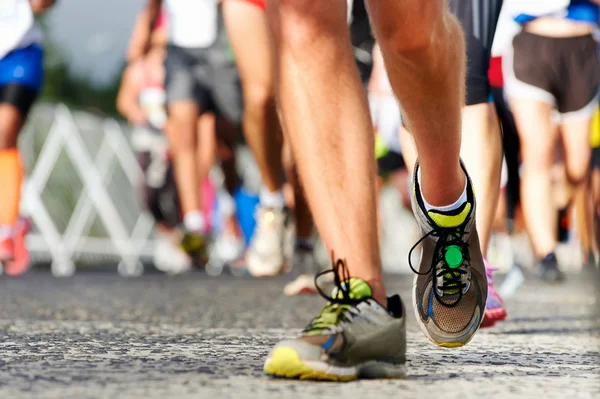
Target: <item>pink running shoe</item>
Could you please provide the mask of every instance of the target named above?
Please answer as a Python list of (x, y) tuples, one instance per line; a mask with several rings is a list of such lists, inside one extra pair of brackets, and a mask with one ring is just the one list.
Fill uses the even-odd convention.
[(495, 291), (492, 278), (493, 272), (499, 270), (491, 265), (485, 258), (484, 261), (488, 284), (488, 295), (486, 303), (486, 311), (481, 326), (482, 328), (494, 326), (497, 321), (506, 320), (507, 314), (503, 306), (503, 301), (499, 294)]

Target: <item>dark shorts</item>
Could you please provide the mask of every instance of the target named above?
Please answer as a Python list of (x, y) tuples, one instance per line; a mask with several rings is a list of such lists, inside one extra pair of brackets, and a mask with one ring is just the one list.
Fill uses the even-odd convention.
[(390, 150), (386, 155), (378, 159), (377, 158), (378, 174), (384, 176), (390, 173), (405, 169), (406, 167), (403, 156), (399, 153), (392, 150)]
[(600, 147), (597, 147), (592, 149), (592, 169), (599, 170), (600, 170)]
[(24, 48), (13, 50), (0, 60), (0, 103), (7, 103), (15, 106), (25, 117), (30, 109), (42, 87), (43, 81), (43, 49), (35, 44)]
[(375, 39), (371, 28), (366, 6), (364, 0), (354, 0), (351, 19), (350, 28), (351, 41), (353, 48), (353, 54), (364, 87), (367, 87), (370, 78), (373, 65), (372, 51), (375, 43)]
[(563, 119), (571, 117), (591, 118), (598, 103), (598, 94), (600, 79), (600, 64), (598, 60), (598, 46), (592, 35), (567, 38), (559, 38), (545, 37), (522, 31), (513, 39), (513, 53), (508, 55), (504, 61), (505, 81), (505, 87), (509, 96), (520, 98), (530, 98), (549, 103), (554, 105)]
[(467, 52), (466, 105), (472, 105), (489, 102), (491, 91), (488, 75), (491, 56), (491, 50), (498, 20), (503, 1), (499, 0), (449, 0), (451, 12), (458, 18), (465, 33)]
[(165, 87), (168, 104), (178, 101), (194, 101), (200, 108), (201, 112), (213, 112), (235, 123), (240, 123), (242, 112), (242, 101), (240, 80), (235, 64), (221, 48), (185, 48), (169, 45), (167, 49), (167, 57), (165, 62), (166, 74)]

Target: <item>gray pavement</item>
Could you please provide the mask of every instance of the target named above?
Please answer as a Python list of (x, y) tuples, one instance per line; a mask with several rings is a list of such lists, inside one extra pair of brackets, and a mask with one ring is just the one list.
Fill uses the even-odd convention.
[[(317, 297), (286, 298), (279, 295), (286, 279), (254, 280), (224, 276), (213, 278), (198, 273), (168, 278), (154, 273), (133, 279), (122, 279), (115, 274), (85, 272), (68, 279), (54, 279), (48, 273), (36, 272), (16, 280), (0, 278), (0, 398), (339, 398), (418, 398), (422, 397), (461, 398), (521, 397), (526, 398), (600, 398), (600, 324), (597, 274), (570, 275), (566, 284), (555, 287), (528, 281), (507, 304), (509, 319), (493, 328), (481, 331), (471, 344), (458, 350), (436, 348), (423, 337), (410, 313), (408, 379), (404, 381), (365, 381), (343, 384), (273, 381), (261, 376), (262, 363), (269, 347), (283, 337), (293, 336), (320, 308), (322, 301)], [(409, 301), (411, 276), (389, 276), (387, 283), (390, 291), (398, 291)]]

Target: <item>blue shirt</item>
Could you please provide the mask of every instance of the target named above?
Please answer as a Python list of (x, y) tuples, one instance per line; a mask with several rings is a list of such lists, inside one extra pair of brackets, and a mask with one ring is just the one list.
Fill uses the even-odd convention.
[[(588, 0), (571, 0), (569, 5), (562, 16), (566, 19), (598, 25), (600, 14), (600, 6)], [(515, 17), (515, 21), (520, 24), (524, 24), (544, 15), (519, 14)]]

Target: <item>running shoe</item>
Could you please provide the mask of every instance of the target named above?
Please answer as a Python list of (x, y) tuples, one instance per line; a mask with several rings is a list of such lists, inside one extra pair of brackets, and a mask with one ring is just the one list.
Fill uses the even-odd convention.
[(195, 259), (203, 260), (207, 260), (207, 253), (208, 239), (207, 235), (201, 232), (193, 232), (195, 231), (184, 230), (182, 239), (180, 244), (182, 249), (190, 256)]
[(28, 270), (30, 263), (29, 253), (27, 249), (25, 239), (31, 228), (29, 220), (25, 218), (20, 218), (15, 225), (13, 232), (14, 232), (13, 239), (13, 259), (5, 263), (4, 267), (4, 271), (7, 275), (15, 277), (23, 274)]
[(549, 282), (559, 282), (564, 281), (565, 277), (563, 272), (559, 268), (557, 259), (555, 253), (551, 253), (539, 262), (539, 276), (541, 280)]
[(288, 213), (287, 209), (283, 209), (269, 208), (260, 206), (256, 212), (256, 226), (252, 240), (246, 257), (248, 271), (255, 277), (268, 277), (277, 275), (282, 271), (285, 262), (284, 245), (285, 234), (288, 221)]
[(0, 262), (5, 263), (14, 260), (14, 241), (12, 233), (10, 234), (4, 234), (0, 239)]
[(490, 265), (484, 257), (484, 261), (488, 283), (488, 295), (486, 303), (486, 308), (484, 317), (481, 328), (494, 326), (497, 321), (506, 320), (507, 314), (503, 306), (503, 301), (500, 295), (495, 290), (493, 284), (493, 272), (498, 270), (498, 269)]
[[(463, 346), (471, 340), (483, 320), (487, 295), (487, 282), (486, 273), (475, 224), (475, 200), (472, 184), (467, 174), (467, 201), (456, 210), (445, 212), (434, 210), (426, 210), (417, 177), (419, 169), (418, 162), (414, 169), (412, 202), (416, 218), (424, 235), (409, 252), (409, 265), (416, 274), (413, 287), (413, 305), (419, 326), (425, 335), (436, 345), (449, 348)], [(420, 243), (422, 247), (422, 254), (419, 270), (414, 268), (410, 259), (413, 251)]]
[(292, 263), (292, 272), (296, 275), (295, 279), (287, 284), (284, 288), (284, 295), (291, 296), (303, 294), (314, 294), (319, 293), (315, 284), (315, 276), (320, 270), (319, 264), (316, 260), (313, 248), (296, 248), (294, 251)]
[(178, 245), (176, 240), (173, 236), (177, 233), (171, 234), (157, 234), (157, 241), (153, 253), (153, 262), (156, 268), (164, 273), (173, 274), (179, 274), (188, 271), (192, 268), (192, 260), (188, 253), (183, 249), (182, 245)]
[(348, 381), (360, 378), (405, 378), (406, 338), (405, 310), (398, 294), (387, 299), (387, 308), (373, 299), (371, 287), (361, 279), (350, 277), (343, 261), (338, 260), (333, 269), (319, 274), (334, 273), (335, 287), (331, 296), (327, 296), (318, 288), (321, 295), (329, 301), (320, 313), (303, 331), (299, 338), (281, 341), (270, 351), (264, 366), (264, 373), (271, 377), (308, 380)]

